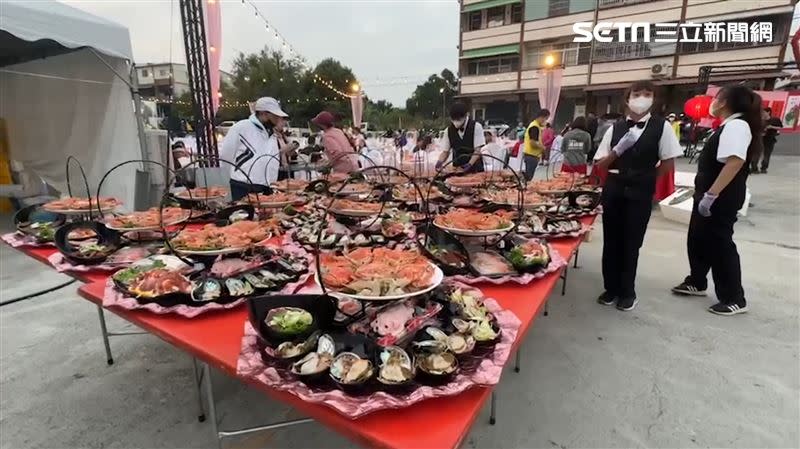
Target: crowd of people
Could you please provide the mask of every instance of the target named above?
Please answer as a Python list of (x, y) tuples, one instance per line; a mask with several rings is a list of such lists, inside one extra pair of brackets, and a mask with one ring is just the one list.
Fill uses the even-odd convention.
[[(685, 152), (681, 144), (687, 137), (685, 118), (674, 113), (659, 115), (657, 87), (648, 81), (632, 83), (625, 93), (626, 114), (606, 114), (600, 119), (593, 113), (576, 117), (558, 132), (553, 128), (547, 108), (537, 111), (527, 127), (520, 123), (514, 132), (512, 141), (499, 137), (472, 117), (465, 103), (455, 102), (450, 109), (450, 122), (440, 139), (422, 131), (412, 135), (400, 130), (387, 132), (383, 140), (408, 155), (436, 154), (434, 168), (439, 171), (449, 163), (465, 172), (504, 169), (514, 159), (526, 182), (533, 179), (537, 168), (559, 161), (562, 172), (582, 174), (605, 172), (601, 203), (603, 207), (603, 244), (602, 267), (604, 290), (596, 300), (602, 305), (614, 305), (621, 311), (632, 311), (638, 302), (635, 284), (639, 253), (651, 214), (656, 180), (660, 175), (674, 170), (674, 160)], [(762, 110), (760, 97), (747, 86), (723, 87), (712, 101), (710, 114), (716, 118), (717, 126), (710, 131), (698, 160), (693, 209), (687, 237), (687, 250), (690, 274), (671, 291), (678, 295), (706, 295), (708, 272), (713, 275), (718, 302), (708, 310), (719, 315), (734, 315), (748, 311), (742, 284), (739, 257), (732, 237), (738, 211), (743, 205), (748, 174), (766, 173), (781, 124), (768, 108)], [(272, 183), (289, 175), (281, 169), (296, 161), (299, 154), (306, 154), (312, 163), (324, 159), (332, 172), (350, 173), (360, 168), (359, 155), (370, 152), (368, 139), (358, 127), (342, 130), (334, 113), (323, 111), (311, 120), (319, 130), (319, 145), (312, 134), (305, 149), (287, 137), (287, 115), (274, 98), (264, 97), (256, 100), (253, 115), (236, 123), (228, 132), (220, 148), (220, 158), (231, 163), (230, 187), (234, 201), (252, 192), (265, 192)], [(176, 165), (183, 165), (188, 159), (185, 147), (175, 144)]]

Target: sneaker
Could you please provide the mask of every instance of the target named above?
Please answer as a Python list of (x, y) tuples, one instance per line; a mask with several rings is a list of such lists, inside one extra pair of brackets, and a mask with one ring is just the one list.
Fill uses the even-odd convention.
[(761, 171), (762, 174), (766, 174), (768, 173), (767, 169), (762, 168)]
[(708, 311), (715, 314), (727, 316), (745, 313), (749, 310), (746, 304), (743, 306), (736, 304), (725, 304), (720, 302), (708, 308)]
[(611, 294), (606, 291), (604, 291), (597, 299), (598, 303), (603, 305), (610, 306), (614, 305), (616, 298), (615, 296)]
[(701, 296), (707, 296), (705, 290), (706, 289), (699, 289), (693, 285), (685, 281), (680, 284), (672, 288), (671, 291), (676, 294), (682, 295)]
[(616, 308), (621, 311), (629, 311), (633, 310), (638, 303), (638, 299), (634, 297), (635, 298), (620, 298), (617, 303)]

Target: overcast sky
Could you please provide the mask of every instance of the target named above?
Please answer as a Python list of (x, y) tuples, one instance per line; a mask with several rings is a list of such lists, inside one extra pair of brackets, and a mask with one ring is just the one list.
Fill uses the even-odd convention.
[[(458, 23), (458, 2), (454, 0), (254, 0), (260, 11), (301, 55), (313, 64), (327, 57), (332, 57), (351, 67), (362, 82), (368, 95), (374, 99), (386, 99), (402, 107), (414, 87), (429, 75), (448, 68), (454, 71), (457, 65)], [(63, 0), (67, 4), (126, 26), (130, 31), (135, 61), (139, 64), (172, 61), (185, 62), (178, 0)], [(240, 52), (248, 53), (255, 52), (267, 45), (278, 49), (279, 44), (266, 30), (264, 23), (253, 13), (252, 7), (237, 0), (221, 0), (222, 9), (223, 51), (221, 68), (229, 71), (233, 59)], [(410, 82), (391, 85), (387, 83), (409, 75)]]

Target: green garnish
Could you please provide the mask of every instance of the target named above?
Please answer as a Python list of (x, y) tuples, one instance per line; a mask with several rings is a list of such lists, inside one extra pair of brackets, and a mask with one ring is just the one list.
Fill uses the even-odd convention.
[(96, 253), (101, 253), (107, 250), (107, 248), (105, 245), (95, 244), (88, 244), (80, 247), (78, 252), (82, 255), (90, 255)]
[(276, 328), (285, 333), (300, 333), (307, 329), (313, 323), (313, 318), (311, 314), (304, 310), (287, 310), (281, 313), (277, 313), (269, 322), (269, 326)]
[(126, 285), (131, 282), (140, 274), (144, 272), (159, 268), (164, 268), (167, 266), (160, 260), (156, 260), (148, 265), (140, 265), (127, 268), (116, 272), (113, 276), (115, 280)]

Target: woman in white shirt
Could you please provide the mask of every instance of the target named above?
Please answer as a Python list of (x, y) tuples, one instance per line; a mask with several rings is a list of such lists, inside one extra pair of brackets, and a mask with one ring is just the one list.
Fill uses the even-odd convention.
[(490, 130), (483, 131), (486, 144), (480, 149), (482, 156), (484, 171), (499, 171), (504, 168), (506, 152), (505, 148), (498, 140), (494, 132)]
[(708, 308), (710, 312), (720, 315), (733, 315), (746, 312), (748, 308), (744, 295), (739, 254), (732, 237), (738, 211), (744, 204), (748, 166), (754, 154), (760, 154), (762, 141), (760, 137), (763, 125), (761, 115), (761, 97), (749, 88), (744, 86), (723, 87), (712, 102), (710, 108), (711, 115), (723, 120), (721, 125), (709, 138), (699, 158), (695, 186), (694, 204), (687, 239), (687, 248), (691, 274), (680, 284), (671, 290), (675, 293), (685, 295), (704, 296), (707, 288), (707, 274), (711, 271), (718, 303)]

